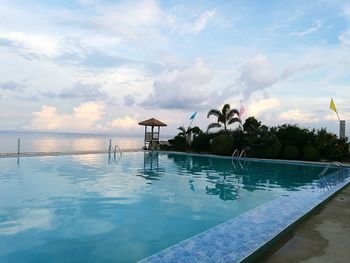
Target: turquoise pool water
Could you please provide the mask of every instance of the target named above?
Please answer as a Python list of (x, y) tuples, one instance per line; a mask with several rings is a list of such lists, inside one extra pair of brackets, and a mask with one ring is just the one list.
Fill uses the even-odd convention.
[(322, 190), (318, 182), (318, 175), (324, 167), (318, 166), (250, 161), (241, 163), (227, 159), (204, 156), (186, 155), (170, 153), (125, 153), (115, 159), (109, 159), (107, 155), (86, 155), (21, 158), (18, 165), (16, 159), (6, 158), (0, 159), (0, 262), (134, 262), (144, 258), (276, 198), (297, 191), (306, 191), (313, 195)]

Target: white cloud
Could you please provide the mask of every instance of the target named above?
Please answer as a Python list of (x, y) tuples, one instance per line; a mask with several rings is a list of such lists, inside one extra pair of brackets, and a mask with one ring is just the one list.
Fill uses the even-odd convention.
[(213, 18), (215, 14), (215, 10), (211, 10), (209, 11), (205, 11), (196, 17), (194, 21), (190, 22), (186, 22), (175, 25), (175, 29), (179, 30), (182, 33), (192, 33), (197, 34), (204, 30), (206, 26), (207, 26), (209, 21)]
[[(92, 19), (92, 24), (102, 29), (115, 33), (119, 34), (127, 39), (137, 39), (145, 33), (144, 31), (148, 26), (152, 25), (156, 22), (161, 20), (163, 16), (162, 12), (156, 1), (152, 0), (143, 0), (143, 1), (110, 5), (103, 4), (96, 7), (98, 14), (95, 18)], [(148, 29), (147, 32), (150, 33)]]
[(149, 97), (141, 103), (142, 106), (151, 107), (155, 107), (171, 109), (184, 109), (196, 107), (197, 108), (204, 104), (208, 99), (208, 94), (206, 90), (206, 86), (212, 78), (213, 73), (205, 64), (202, 59), (197, 58), (194, 65), (181, 71), (175, 70), (162, 75), (155, 80), (153, 87), (153, 94), (149, 95)]
[[(327, 120), (338, 121), (338, 117), (337, 117), (336, 113), (331, 113), (329, 114), (328, 114), (324, 116), (324, 120)], [(339, 116), (341, 120), (350, 120), (350, 112), (342, 112)]]
[(119, 118), (115, 119), (112, 121), (107, 123), (107, 127), (114, 128), (112, 129), (117, 129), (128, 130), (135, 129), (135, 127), (138, 127), (138, 123), (137, 119), (126, 115), (126, 116)]
[(88, 102), (80, 105), (74, 108), (72, 114), (62, 114), (58, 113), (56, 107), (48, 106), (44, 105), (40, 111), (33, 113), (33, 119), (31, 123), (31, 128), (37, 130), (47, 130), (70, 131), (68, 130), (77, 131), (83, 131), (92, 130), (96, 128), (96, 122), (102, 119), (105, 114), (104, 109), (104, 104), (97, 102)]
[(350, 30), (346, 31), (339, 35), (338, 38), (339, 42), (344, 45), (350, 45)]
[(296, 109), (292, 109), (285, 112), (283, 112), (278, 115), (278, 119), (286, 122), (290, 122), (309, 123), (317, 122), (320, 120), (319, 119), (315, 114), (307, 112), (304, 112), (297, 108)]
[(314, 32), (319, 30), (322, 26), (322, 24), (319, 20), (315, 21), (311, 27), (306, 30), (302, 31), (296, 32), (291, 33), (291, 35), (298, 36), (303, 36), (308, 35)]
[(0, 33), (0, 39), (9, 41), (9, 45), (13, 46), (16, 48), (29, 52), (51, 56), (57, 55), (59, 51), (59, 46), (57, 40), (51, 36), (38, 34), (29, 34), (21, 32), (9, 32), (7, 33)]
[(256, 117), (260, 116), (269, 111), (273, 109), (277, 108), (281, 105), (281, 101), (279, 99), (275, 98), (266, 98), (268, 99), (253, 100), (246, 106), (247, 114), (246, 116), (252, 116)]
[(242, 92), (244, 97), (244, 99), (248, 99), (253, 92), (264, 89), (271, 86), (276, 83), (280, 78), (276, 75), (275, 75), (273, 71), (272, 66), (268, 60), (265, 56), (260, 54), (252, 58), (245, 63), (241, 69), (241, 73), (239, 78), (235, 84), (238, 85), (242, 88)]

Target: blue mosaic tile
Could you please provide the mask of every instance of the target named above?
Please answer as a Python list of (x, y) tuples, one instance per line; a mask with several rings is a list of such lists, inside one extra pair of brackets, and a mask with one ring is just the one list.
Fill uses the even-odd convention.
[[(174, 262), (239, 262), (254, 252), (300, 218), (350, 182), (350, 177), (338, 178), (337, 176), (331, 175), (326, 178), (328, 185), (328, 191), (324, 191), (317, 194), (310, 195), (310, 193), (297, 192), (273, 200), (245, 213), (182, 242), (140, 261), (141, 263)], [(346, 169), (346, 174), (349, 174), (350, 169)]]

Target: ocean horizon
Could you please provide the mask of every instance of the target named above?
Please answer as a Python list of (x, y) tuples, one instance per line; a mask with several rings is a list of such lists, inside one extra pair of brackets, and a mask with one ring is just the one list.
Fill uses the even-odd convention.
[[(53, 132), (19, 131), (0, 131), (0, 153), (17, 153), (18, 139), (20, 139), (20, 152), (54, 152), (77, 151), (107, 150), (109, 146), (109, 141), (111, 138), (113, 147), (117, 144), (121, 149), (141, 149), (143, 146), (143, 135), (130, 135), (128, 136), (108, 134), (79, 133), (63, 132)], [(164, 135), (166, 136), (161, 136), (161, 140), (166, 140), (172, 137)]]

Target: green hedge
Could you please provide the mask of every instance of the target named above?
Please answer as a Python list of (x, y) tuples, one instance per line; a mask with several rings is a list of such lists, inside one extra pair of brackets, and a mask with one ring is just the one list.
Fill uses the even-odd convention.
[(248, 139), (249, 149), (250, 149), (248, 153), (250, 156), (260, 158), (266, 158), (268, 159), (279, 158), (282, 147), (281, 143), (277, 137), (272, 135), (267, 135), (263, 136), (252, 136), (252, 137)]
[(211, 152), (218, 155), (232, 155), (232, 154), (234, 150), (234, 142), (232, 137), (228, 135), (223, 134), (216, 137), (212, 140), (211, 148)]
[(302, 152), (303, 160), (312, 161), (319, 161), (320, 159), (320, 151), (313, 145), (306, 145), (302, 148)]
[(172, 139), (168, 140), (168, 141), (172, 147), (176, 150), (185, 150), (187, 146), (186, 139), (185, 137), (179, 136), (175, 136), (174, 139)]
[(192, 148), (196, 151), (203, 151), (208, 152), (210, 148), (210, 140), (213, 139), (214, 136), (211, 134), (201, 134), (199, 135), (194, 137), (192, 144)]
[(300, 150), (298, 146), (294, 145), (286, 145), (283, 150), (283, 158), (286, 159), (292, 160), (296, 160), (300, 159)]

